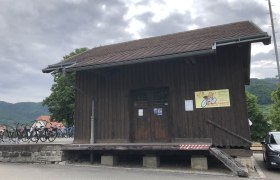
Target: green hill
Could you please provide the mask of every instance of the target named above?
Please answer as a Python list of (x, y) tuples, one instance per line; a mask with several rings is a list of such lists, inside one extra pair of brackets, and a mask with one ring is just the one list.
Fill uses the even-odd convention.
[(253, 78), (252, 80), (251, 78), (250, 85), (248, 86), (246, 86), (246, 91), (257, 96), (258, 104), (263, 105), (269, 105), (272, 103), (271, 99), (271, 95), (272, 91), (276, 90), (278, 81), (276, 78), (272, 78), (258, 79)]
[(28, 102), (14, 103), (16, 104), (9, 103), (2, 101), (0, 101), (0, 124), (11, 124), (14, 122), (26, 123), (36, 119), (39, 115), (45, 115), (49, 114), (47, 107), (43, 107), (41, 103)]

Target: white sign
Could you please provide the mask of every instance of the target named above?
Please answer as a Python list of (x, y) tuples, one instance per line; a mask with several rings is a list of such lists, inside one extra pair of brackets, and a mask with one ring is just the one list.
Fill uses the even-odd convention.
[(162, 116), (163, 114), (162, 108), (154, 108), (154, 115), (158, 116)]
[(138, 116), (143, 116), (143, 109), (138, 109)]
[(193, 100), (185, 100), (185, 111), (193, 111), (194, 110), (193, 107)]

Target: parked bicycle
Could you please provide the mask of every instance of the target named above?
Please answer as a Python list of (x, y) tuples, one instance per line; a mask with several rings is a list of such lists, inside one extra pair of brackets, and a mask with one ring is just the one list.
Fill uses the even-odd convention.
[(35, 142), (37, 143), (42, 135), (43, 135), (43, 130), (44, 124), (43, 124), (39, 122), (39, 124), (37, 124), (36, 120), (34, 121), (32, 121), (32, 125), (28, 124), (24, 126), (24, 130), (25, 134), (22, 139), (23, 142), (31, 142), (29, 141)]
[(57, 127), (53, 126), (54, 125), (50, 122), (46, 121), (45, 127), (44, 128), (43, 133), (40, 137), (40, 139), (43, 143), (44, 142), (47, 140), (50, 142), (52, 142), (56, 139), (57, 135)]
[(4, 125), (0, 125), (0, 142), (14, 142), (19, 143), (20, 141), (25, 142), (27, 143), (32, 142), (38, 143), (39, 141), (43, 142), (50, 141), (48, 142), (53, 142), (56, 138), (61, 137), (67, 138), (69, 137), (73, 137), (74, 131), (74, 127), (69, 127), (59, 126), (59, 128), (56, 127), (52, 122), (46, 121), (33, 121), (25, 125), (17, 122), (18, 123), (13, 123), (13, 126)]
[(2, 142), (6, 143), (7, 142), (11, 142), (11, 141), (15, 142), (17, 137), (16, 134), (15, 129), (13, 127), (6, 125), (5, 126), (5, 127), (1, 133), (0, 137)]

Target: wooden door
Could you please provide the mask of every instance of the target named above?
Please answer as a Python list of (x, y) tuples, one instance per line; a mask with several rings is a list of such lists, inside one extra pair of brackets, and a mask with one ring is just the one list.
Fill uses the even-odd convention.
[(168, 124), (169, 118), (169, 114), (168, 89), (164, 88), (165, 89), (161, 89), (141, 90), (132, 92), (133, 112), (133, 132), (132, 130), (134, 142), (164, 142), (169, 141)]

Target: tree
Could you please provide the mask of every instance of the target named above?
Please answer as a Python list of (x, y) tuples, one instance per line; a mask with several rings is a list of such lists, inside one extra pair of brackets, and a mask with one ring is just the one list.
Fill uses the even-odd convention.
[(272, 95), (272, 103), (273, 101), (270, 111), (269, 120), (270, 120), (272, 124), (272, 128), (275, 130), (280, 131), (280, 84), (279, 82), (276, 90), (272, 92), (271, 97)]
[(76, 49), (72, 52), (70, 54), (66, 55), (63, 57), (64, 61), (67, 61), (68, 58), (75, 56), (84, 52), (90, 49), (86, 48), (85, 46), (84, 48), (80, 48)]
[(271, 93), (276, 90), (277, 86), (278, 79), (274, 78), (258, 79), (254, 78), (250, 80), (250, 85), (246, 86), (246, 91), (256, 96), (257, 96), (257, 103), (263, 105), (268, 105), (272, 103), (271, 98)]
[(251, 120), (252, 124), (250, 128), (251, 132), (251, 137), (253, 141), (257, 141), (261, 140), (270, 129), (270, 125), (268, 123), (265, 119), (261, 111), (258, 106), (257, 101), (257, 97), (247, 92), (246, 93), (246, 99), (248, 115), (248, 118)]
[[(75, 73), (70, 73), (65, 76), (61, 71), (54, 71), (51, 73), (54, 78), (54, 82), (51, 88), (51, 92), (50, 96), (45, 98), (43, 101), (43, 105), (49, 106), (48, 107), (49, 111), (51, 115), (51, 119), (54, 120), (58, 121), (63, 122), (68, 125), (72, 125), (74, 122), (74, 111), (75, 89)], [(63, 61), (67, 61), (67, 59), (74, 56), (82, 53), (88, 50), (88, 48), (78, 48), (80, 49), (76, 49), (68, 55), (65, 55)]]

